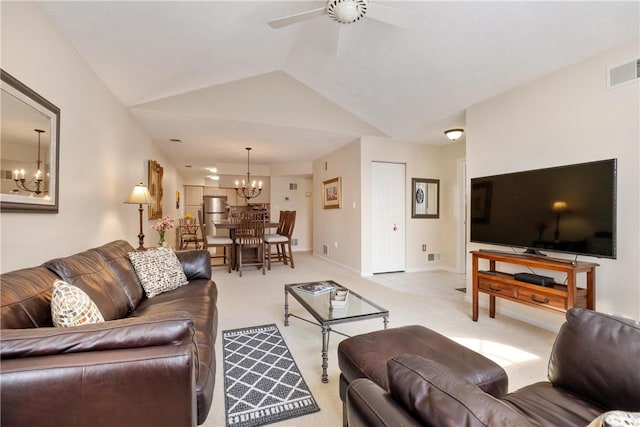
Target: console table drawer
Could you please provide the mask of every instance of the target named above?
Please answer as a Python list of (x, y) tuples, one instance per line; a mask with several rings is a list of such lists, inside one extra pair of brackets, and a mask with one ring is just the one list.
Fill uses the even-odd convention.
[(503, 283), (499, 283), (495, 281), (489, 279), (479, 278), (479, 289), (492, 294), (505, 296), (514, 298), (516, 295), (516, 286), (511, 285)]
[(567, 301), (566, 297), (561, 296), (525, 288), (519, 288), (517, 299), (527, 302), (555, 308), (565, 310)]

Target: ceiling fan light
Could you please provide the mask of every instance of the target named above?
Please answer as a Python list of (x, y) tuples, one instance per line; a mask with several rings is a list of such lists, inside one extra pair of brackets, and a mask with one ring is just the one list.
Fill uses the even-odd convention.
[(327, 14), (334, 20), (340, 23), (346, 24), (355, 22), (363, 17), (366, 12), (368, 4), (368, 0), (330, 0), (327, 5)]
[(448, 139), (454, 141), (460, 138), (464, 132), (464, 129), (450, 129), (444, 132), (444, 133)]

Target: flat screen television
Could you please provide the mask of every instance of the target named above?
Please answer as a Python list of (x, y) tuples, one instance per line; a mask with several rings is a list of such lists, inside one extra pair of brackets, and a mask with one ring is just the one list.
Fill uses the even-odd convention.
[(543, 255), (543, 251), (548, 251), (605, 258), (616, 258), (616, 159), (599, 161), (475, 178), (471, 178), (470, 219), (470, 242), (522, 248), (528, 253)]

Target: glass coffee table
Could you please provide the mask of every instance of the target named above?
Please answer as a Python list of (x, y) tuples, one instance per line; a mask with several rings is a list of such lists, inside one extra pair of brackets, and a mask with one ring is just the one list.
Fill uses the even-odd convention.
[[(329, 336), (333, 325), (382, 317), (385, 330), (387, 327), (389, 315), (388, 310), (364, 298), (358, 294), (331, 280), (289, 284), (284, 285), (285, 300), (284, 307), (284, 325), (289, 327), (289, 317), (295, 317), (304, 321), (315, 324), (321, 327), (322, 333), (322, 382), (327, 384), (328, 380), (327, 370), (328, 366), (328, 356)], [(289, 295), (293, 296), (318, 323), (314, 322), (290, 313), (288, 299)], [(345, 289), (348, 293), (343, 307), (333, 307), (331, 301), (336, 289)], [(330, 287), (334, 289), (316, 294), (305, 292), (305, 288), (311, 288), (319, 284), (323, 287)], [(337, 331), (333, 331), (344, 336), (349, 336)]]

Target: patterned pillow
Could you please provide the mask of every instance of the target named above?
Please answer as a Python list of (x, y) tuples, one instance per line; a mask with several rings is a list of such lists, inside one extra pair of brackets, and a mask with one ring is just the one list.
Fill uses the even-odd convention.
[(176, 255), (171, 248), (158, 248), (145, 251), (128, 252), (128, 256), (132, 263), (135, 271), (149, 299), (159, 294), (175, 289), (188, 283), (180, 262)]
[(58, 327), (69, 327), (87, 324), (104, 322), (104, 318), (96, 305), (86, 293), (77, 287), (69, 284), (61, 280), (54, 281), (51, 303), (51, 309), (53, 324)]

